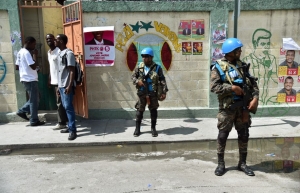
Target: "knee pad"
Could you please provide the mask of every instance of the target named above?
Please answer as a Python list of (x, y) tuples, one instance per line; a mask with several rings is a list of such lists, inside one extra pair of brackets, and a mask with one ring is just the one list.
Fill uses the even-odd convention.
[(241, 142), (246, 143), (248, 142), (249, 138), (249, 129), (247, 128), (248, 129), (243, 129), (239, 131), (238, 132), (238, 138)]
[(218, 138), (218, 142), (221, 144), (226, 144), (226, 141), (228, 137), (229, 133), (228, 131), (221, 131), (223, 130), (219, 131)]

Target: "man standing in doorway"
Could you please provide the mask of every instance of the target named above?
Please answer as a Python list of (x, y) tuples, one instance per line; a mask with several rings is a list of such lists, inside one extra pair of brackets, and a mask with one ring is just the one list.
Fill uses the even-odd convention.
[(157, 115), (157, 109), (159, 106), (158, 100), (162, 101), (166, 98), (166, 94), (168, 90), (162, 68), (160, 66), (153, 62), (153, 56), (154, 56), (152, 48), (146, 47), (141, 52), (141, 56), (143, 60), (137, 67), (132, 75), (133, 84), (136, 85), (137, 90), (137, 94), (139, 99), (135, 107), (137, 108), (136, 117), (136, 128), (134, 132), (134, 136), (137, 137), (141, 134), (140, 132), (141, 122), (143, 118), (143, 114), (145, 110), (147, 104), (150, 111), (151, 119), (151, 129), (152, 137), (157, 137), (158, 135), (156, 129)]
[(66, 47), (68, 40), (67, 36), (63, 34), (58, 34), (56, 38), (55, 45), (60, 49), (60, 53), (58, 56), (58, 67), (59, 65), (58, 71), (59, 69), (58, 76), (58, 89), (57, 94), (61, 96), (62, 103), (66, 111), (68, 119), (68, 128), (66, 129), (61, 130), (61, 133), (69, 133), (68, 141), (69, 140), (73, 140), (77, 138), (77, 131), (75, 121), (75, 113), (73, 105), (73, 99), (75, 91), (74, 79), (75, 75), (75, 58), (74, 54), (71, 50)]
[(48, 52), (48, 59), (50, 67), (50, 69), (49, 80), (48, 85), (53, 85), (55, 88), (56, 99), (57, 107), (58, 122), (55, 127), (54, 129), (62, 129), (67, 128), (66, 124), (68, 121), (67, 115), (65, 110), (62, 104), (60, 95), (57, 95), (58, 85), (58, 58), (60, 51), (60, 49), (59, 48), (55, 46), (55, 39), (53, 34), (47, 34), (46, 36), (46, 40), (47, 44), (49, 47), (50, 48)]
[(25, 120), (29, 120), (26, 113), (30, 114), (30, 126), (37, 126), (46, 124), (44, 121), (39, 121), (38, 114), (39, 96), (38, 83), (37, 64), (36, 64), (38, 52), (35, 48), (36, 44), (35, 38), (31, 37), (26, 37), (24, 47), (19, 51), (17, 55), (16, 66), (16, 70), (19, 70), (20, 80), (24, 86), (29, 98), (27, 102), (20, 108), (16, 114)]

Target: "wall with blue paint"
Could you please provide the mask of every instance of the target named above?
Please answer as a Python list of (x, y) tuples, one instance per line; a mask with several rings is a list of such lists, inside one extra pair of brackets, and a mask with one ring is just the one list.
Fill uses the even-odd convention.
[(16, 110), (17, 106), (16, 98), (15, 79), (13, 65), (13, 53), (11, 43), (13, 36), (10, 29), (9, 20), (9, 16), (7, 11), (0, 11), (0, 102), (0, 112), (11, 112)]

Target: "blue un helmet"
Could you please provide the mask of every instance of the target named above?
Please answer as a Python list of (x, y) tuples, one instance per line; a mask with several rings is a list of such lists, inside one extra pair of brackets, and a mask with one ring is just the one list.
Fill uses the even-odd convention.
[(223, 43), (222, 48), (223, 55), (224, 54), (226, 54), (231, 52), (237, 48), (242, 47), (243, 45), (239, 39), (235, 38), (229, 38)]
[(148, 48), (144, 48), (141, 52), (141, 55), (149, 55), (153, 57), (154, 56), (153, 51), (150, 47), (146, 47)]

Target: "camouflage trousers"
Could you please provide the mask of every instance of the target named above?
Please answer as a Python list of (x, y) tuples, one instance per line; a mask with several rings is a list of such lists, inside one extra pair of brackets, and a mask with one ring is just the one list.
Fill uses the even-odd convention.
[(233, 125), (234, 125), (236, 130), (238, 134), (238, 140), (239, 152), (242, 153), (246, 153), (247, 151), (249, 135), (249, 128), (251, 124), (251, 117), (249, 114), (249, 118), (248, 123), (243, 123), (242, 118), (243, 118), (242, 111), (242, 107), (240, 107), (233, 110), (229, 109), (220, 109), (218, 115), (217, 114), (218, 122), (217, 126), (219, 130), (219, 132), (217, 142), (218, 143), (217, 148), (218, 153), (221, 154), (225, 152), (226, 143), (228, 136), (232, 129)]
[[(137, 102), (136, 103), (135, 108), (139, 111), (144, 112), (145, 110), (146, 104), (147, 106), (146, 94), (145, 94), (138, 95), (139, 98)], [(156, 94), (154, 94), (149, 96), (150, 98), (150, 104), (148, 106), (149, 110), (156, 109), (159, 107), (158, 98)]]

